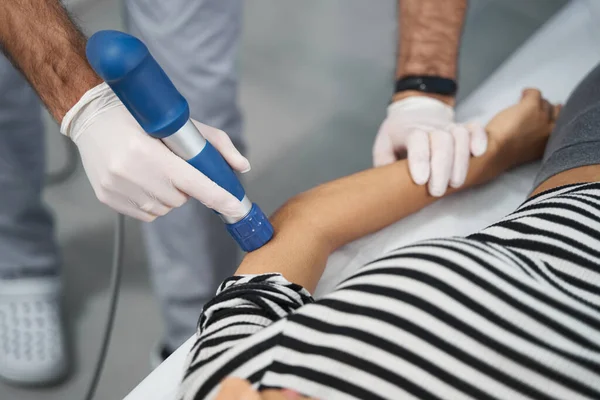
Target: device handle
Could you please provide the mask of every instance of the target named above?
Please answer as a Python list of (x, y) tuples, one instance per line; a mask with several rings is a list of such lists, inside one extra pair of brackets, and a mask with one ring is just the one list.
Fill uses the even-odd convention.
[(179, 130), (190, 118), (189, 106), (185, 98), (180, 94), (166, 74), (150, 53), (145, 44), (135, 37), (122, 32), (111, 30), (104, 30), (96, 33), (89, 38), (86, 49), (86, 56), (91, 66), (102, 79), (107, 83), (146, 132), (156, 138), (164, 138)]
[[(121, 32), (108, 30), (95, 33), (88, 41), (86, 53), (90, 65), (111, 88), (145, 131), (152, 136), (160, 139), (173, 151), (220, 186), (240, 200), (249, 209), (245, 216), (232, 220), (222, 215), (228, 231), (244, 251), (252, 251), (261, 247), (271, 239), (274, 233), (273, 228), (268, 219), (259, 207), (249, 201), (241, 184), (232, 169), (222, 156), (209, 142), (205, 140), (190, 120), (190, 113), (188, 104), (150, 53), (148, 49), (139, 39)], [(181, 140), (185, 136), (194, 140)]]
[(146, 132), (156, 138), (165, 139), (177, 132), (187, 123), (186, 131), (181, 134), (198, 135), (205, 144), (199, 149), (186, 149), (192, 151), (192, 157), (185, 157), (187, 162), (232, 194), (241, 201), (245, 195), (245, 191), (232, 169), (219, 152), (214, 149), (188, 121), (190, 116), (188, 103), (179, 92), (143, 43), (135, 37), (119, 31), (106, 30), (95, 33), (88, 41), (86, 55), (92, 67), (111, 88)]

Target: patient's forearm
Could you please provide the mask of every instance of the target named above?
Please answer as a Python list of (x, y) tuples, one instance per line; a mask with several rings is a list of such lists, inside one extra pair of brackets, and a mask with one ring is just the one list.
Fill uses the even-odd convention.
[[(271, 217), (276, 233), (270, 243), (246, 256), (236, 274), (255, 274), (273, 272), (280, 272), (290, 281), (301, 285), (311, 292), (315, 289), (330, 253), (337, 248), (361, 237), (381, 229), (423, 208), (437, 199), (428, 194), (427, 187), (414, 184), (410, 177), (406, 159), (387, 166), (366, 170), (316, 187), (293, 198)], [(482, 157), (472, 159), (465, 187), (469, 187), (486, 181), (499, 174), (507, 168), (491, 143), (487, 152)], [(449, 187), (448, 194), (458, 191)]]

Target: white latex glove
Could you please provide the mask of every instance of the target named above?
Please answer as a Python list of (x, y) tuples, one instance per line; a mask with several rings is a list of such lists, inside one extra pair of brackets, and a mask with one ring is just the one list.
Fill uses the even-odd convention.
[[(100, 201), (119, 212), (144, 221), (151, 221), (184, 204), (190, 196), (196, 198), (208, 207), (228, 216), (242, 216), (245, 212), (239, 200), (169, 150), (161, 141), (146, 134), (107, 84), (103, 83), (87, 92), (65, 116), (61, 125), (61, 133), (70, 137), (79, 149), (85, 170), (96, 195)], [(193, 121), (205, 138), (219, 151), (235, 171), (246, 172), (251, 168), (248, 160), (239, 153), (225, 132), (206, 125)]]
[(464, 125), (454, 123), (454, 111), (450, 106), (436, 99), (424, 96), (413, 96), (392, 103), (388, 108), (387, 117), (382, 124), (376, 137), (373, 149), (374, 166), (387, 165), (397, 160), (399, 153), (407, 152), (410, 173), (415, 184), (422, 185), (428, 182), (428, 190), (432, 196), (442, 196), (449, 185), (454, 188), (459, 187), (464, 183), (467, 174), (470, 156), (481, 156), (487, 148), (487, 134), (481, 125), (475, 123)]

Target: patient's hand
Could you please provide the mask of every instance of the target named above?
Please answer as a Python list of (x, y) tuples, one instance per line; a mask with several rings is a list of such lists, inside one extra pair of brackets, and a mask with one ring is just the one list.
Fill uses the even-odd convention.
[(507, 108), (500, 112), (485, 126), (489, 136), (490, 147), (495, 147), (499, 156), (508, 163), (503, 166), (507, 169), (540, 159), (543, 155), (547, 140), (554, 127), (555, 121), (561, 109), (561, 105), (553, 105), (543, 98), (541, 92), (536, 89), (524, 89), (520, 100), (517, 104)]

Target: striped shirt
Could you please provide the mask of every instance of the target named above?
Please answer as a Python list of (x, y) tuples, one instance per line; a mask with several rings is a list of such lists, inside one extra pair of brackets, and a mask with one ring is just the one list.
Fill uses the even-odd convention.
[(250, 380), (257, 389), (288, 388), (322, 400), (343, 399), (600, 399), (600, 183), (564, 186), (533, 197), (501, 221), (469, 237), (429, 240), (395, 250), (359, 269), (331, 293), (315, 301), (306, 290), (276, 274), (232, 277), (226, 280), (200, 316), (198, 338), (189, 355), (187, 368), (180, 390), (180, 399), (214, 399), (220, 381), (230, 375)]

